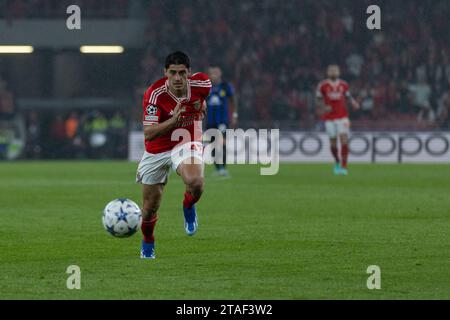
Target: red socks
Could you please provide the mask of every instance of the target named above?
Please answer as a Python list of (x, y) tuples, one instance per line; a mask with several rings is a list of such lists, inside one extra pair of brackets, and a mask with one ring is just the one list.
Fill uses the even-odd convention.
[(142, 221), (141, 230), (144, 238), (144, 242), (147, 243), (153, 243), (154, 241), (154, 230), (158, 217), (155, 215), (148, 220), (144, 220)]
[(342, 165), (343, 168), (347, 168), (347, 162), (349, 151), (349, 149), (348, 144), (345, 144), (341, 146)]
[[(157, 215), (155, 215), (148, 219), (144, 219), (142, 222), (141, 229), (143, 236), (144, 242), (147, 243), (153, 243), (154, 241), (154, 231), (156, 223), (158, 219)], [(187, 208), (192, 208), (192, 207), (198, 200), (199, 199), (195, 198), (191, 193), (185, 192), (184, 197), (183, 206)]]
[(191, 193), (187, 192), (186, 191), (184, 195), (183, 206), (186, 208), (190, 209), (199, 199), (194, 197)]
[(338, 149), (337, 147), (333, 147), (332, 145), (331, 150), (331, 151), (336, 163), (339, 163), (340, 162), (339, 158), (339, 154)]

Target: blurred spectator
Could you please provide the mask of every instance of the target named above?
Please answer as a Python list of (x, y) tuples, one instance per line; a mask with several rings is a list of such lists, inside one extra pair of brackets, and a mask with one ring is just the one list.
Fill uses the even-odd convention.
[(364, 64), (364, 59), (361, 55), (356, 52), (354, 52), (347, 57), (346, 62), (347, 69), (350, 74), (353, 78), (357, 78), (361, 75), (361, 71)]
[(124, 116), (120, 111), (117, 111), (109, 121), (109, 128), (110, 144), (111, 146), (109, 154), (111, 158), (125, 158), (128, 152), (127, 147), (127, 142), (128, 138), (126, 118)]
[(74, 139), (76, 134), (77, 134), (79, 123), (79, 121), (78, 116), (76, 112), (71, 112), (69, 116), (65, 122), (65, 125), (66, 135), (68, 139)]
[(0, 122), (0, 160), (8, 159), (7, 158), (8, 148), (9, 142), (10, 136), (9, 138), (9, 133), (4, 123)]
[(40, 158), (42, 150), (41, 143), (41, 129), (40, 120), (37, 112), (30, 112), (27, 119), (26, 124), (26, 139), (25, 154), (26, 158), (31, 159), (36, 159)]
[(108, 139), (108, 134), (107, 136), (109, 126), (108, 121), (105, 117), (103, 113), (99, 111), (95, 111), (91, 120), (90, 124), (90, 128), (89, 141), (91, 154), (90, 155), (92, 158), (99, 159), (107, 158), (108, 143), (111, 143), (111, 139)]
[(78, 116), (76, 112), (71, 112), (65, 122), (65, 132), (67, 140), (66, 153), (68, 158), (74, 158), (79, 145), (78, 144), (77, 135), (79, 127), (79, 120)]
[(11, 120), (15, 115), (14, 101), (13, 94), (7, 89), (7, 85), (6, 81), (2, 78), (0, 76), (0, 120)]
[(418, 117), (419, 122), (426, 120), (431, 121), (435, 120), (435, 115), (433, 110), (431, 104), (430, 98), (432, 93), (431, 88), (426, 81), (424, 77), (422, 77), (417, 84), (411, 84), (409, 87), (410, 92), (412, 93), (412, 97), (413, 105), (419, 110)]
[(374, 107), (374, 102), (373, 95), (374, 97), (373, 89), (372, 89), (368, 86), (365, 87), (365, 88), (360, 91), (360, 99), (361, 111), (366, 115), (371, 115), (373, 111)]
[(410, 106), (410, 93), (408, 87), (408, 85), (406, 81), (402, 81), (397, 91), (396, 98), (396, 103), (398, 110), (402, 113), (406, 113), (410, 111), (409, 104)]
[(348, 8), (344, 8), (341, 20), (343, 25), (344, 25), (345, 29), (348, 34), (352, 34), (354, 29), (354, 20), (351, 14), (350, 13)]
[(437, 112), (437, 118), (440, 128), (449, 130), (450, 128), (450, 85), (447, 90), (442, 96), (439, 100), (439, 104)]
[(64, 121), (62, 115), (58, 114), (53, 121), (50, 128), (49, 137), (49, 149), (51, 158), (60, 158), (64, 157), (66, 146), (67, 141), (66, 136), (66, 130)]

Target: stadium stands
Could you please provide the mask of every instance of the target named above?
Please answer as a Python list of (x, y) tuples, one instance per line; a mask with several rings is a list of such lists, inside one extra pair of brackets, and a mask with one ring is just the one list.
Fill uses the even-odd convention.
[(357, 127), (386, 128), (420, 128), (436, 126), (439, 103), (450, 85), (449, 40), (445, 30), (450, 30), (450, 7), (447, 1), (381, 1), (383, 23), (381, 31), (371, 31), (366, 28), (366, 9), (371, 1), (273, 1), (233, 0), (222, 2), (201, 0), (197, 1), (184, 1), (168, 0), (163, 2), (151, 2), (148, 7), (147, 49), (142, 62), (143, 71), (139, 86), (143, 87), (161, 74), (160, 66), (163, 55), (174, 48), (183, 48), (191, 54), (197, 69), (203, 69), (212, 63), (220, 65), (224, 69), (226, 77), (235, 83), (240, 95), (241, 114), (244, 120), (258, 119), (264, 123), (273, 124), (275, 120), (307, 128), (313, 127), (315, 122), (313, 106), (315, 84), (323, 78), (324, 68), (328, 63), (337, 62), (344, 68), (344, 78), (349, 80), (353, 93), (363, 105), (363, 110), (353, 115), (356, 120)]
[(17, 19), (30, 19), (34, 18), (49, 19), (63, 19), (67, 7), (74, 4), (83, 8), (83, 16), (87, 18), (125, 18), (129, 16), (130, 0), (97, 0), (93, 1), (83, 0), (8, 0), (6, 1), (0, 1), (0, 18), (5, 18), (10, 21)]
[[(367, 30), (366, 25), (368, 0), (357, 1), (345, 0), (336, 1), (318, 0), (284, 1), (262, 0), (229, 0), (225, 1), (193, 0), (130, 1), (126, 0), (103, 1), (71, 0), (12, 0), (0, 2), (0, 18), (12, 23), (17, 19), (59, 19), (65, 16), (65, 8), (71, 4), (81, 5), (83, 18), (110, 19), (142, 18), (148, 21), (146, 36), (142, 41), (142, 52), (128, 57), (131, 69), (142, 70), (120, 78), (128, 83), (135, 83), (135, 90), (127, 89), (136, 100), (130, 128), (139, 125), (141, 97), (147, 86), (162, 74), (161, 65), (167, 52), (177, 49), (186, 50), (192, 58), (195, 70), (204, 70), (211, 65), (219, 65), (224, 71), (225, 78), (235, 84), (240, 112), (240, 126), (245, 127), (275, 127), (306, 130), (316, 129), (318, 124), (314, 108), (314, 94), (317, 83), (323, 78), (326, 64), (339, 63), (343, 70), (343, 78), (349, 81), (352, 93), (362, 105), (362, 109), (351, 114), (354, 130), (411, 130), (450, 129), (450, 41), (447, 32), (450, 28), (450, 6), (448, 0), (377, 1), (382, 10), (382, 29), (378, 31)], [(68, 121), (71, 110), (45, 114), (23, 114), (27, 124), (28, 139), (44, 142), (50, 138), (52, 126), (56, 120)], [(0, 93), (0, 118), (6, 119), (18, 114), (12, 99), (31, 97), (13, 95), (16, 91), (11, 85), (7, 91), (8, 73), (4, 62), (0, 67), (2, 77)], [(81, 134), (68, 139), (76, 144), (69, 153), (100, 157), (112, 151), (92, 152), (85, 149), (87, 138)], [(96, 118), (97, 110), (77, 110), (78, 127), (89, 126)], [(46, 87), (38, 86), (29, 92), (52, 99), (51, 83)], [(25, 152), (31, 157), (45, 156), (47, 151), (39, 147)], [(117, 89), (105, 87), (101, 95), (117, 96)], [(55, 125), (53, 134), (61, 133)], [(107, 115), (108, 121), (113, 121), (112, 115)], [(122, 143), (118, 147), (124, 153)]]

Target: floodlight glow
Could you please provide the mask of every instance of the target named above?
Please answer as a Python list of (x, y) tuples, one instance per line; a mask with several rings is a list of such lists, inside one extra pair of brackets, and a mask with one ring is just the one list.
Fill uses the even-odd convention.
[(80, 47), (80, 51), (81, 53), (90, 54), (119, 54), (124, 52), (124, 48), (121, 46), (91, 46), (85, 45), (87, 46), (82, 46)]
[(0, 54), (28, 54), (33, 53), (34, 49), (33, 46), (21, 45), (0, 45)]

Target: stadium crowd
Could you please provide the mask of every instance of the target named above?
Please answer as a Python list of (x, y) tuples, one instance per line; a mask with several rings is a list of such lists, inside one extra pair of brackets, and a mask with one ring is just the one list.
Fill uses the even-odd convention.
[(15, 20), (20, 19), (41, 18), (50, 19), (57, 18), (61, 19), (65, 16), (67, 7), (71, 5), (79, 5), (82, 10), (83, 17), (92, 18), (125, 18), (129, 15), (133, 1), (127, 0), (94, 0), (96, 1), (88, 0), (4, 0), (0, 2), (0, 18), (6, 18), (9, 23), (11, 23)]
[(108, 109), (108, 115), (101, 110), (82, 110), (65, 112), (52, 110), (31, 111), (27, 110), (17, 110), (14, 95), (9, 89), (5, 80), (0, 77), (0, 159), (13, 159), (23, 154), (24, 158), (31, 159), (50, 158), (54, 159), (73, 158), (107, 159), (126, 158), (128, 139), (128, 117), (120, 110), (112, 111)]
[(304, 0), (300, 1), (246, 0), (213, 1), (205, 0), (167, 0), (163, 2), (149, 2), (148, 9), (147, 51), (142, 60), (142, 71), (139, 86), (140, 91), (160, 75), (163, 55), (173, 49), (180, 48), (187, 50), (193, 58), (196, 69), (202, 70), (212, 63), (221, 66), (227, 79), (233, 82), (238, 90), (241, 119), (269, 123), (286, 120), (304, 128), (315, 124), (314, 99), (315, 86), (323, 78), (326, 65), (333, 62), (342, 65), (344, 78), (350, 82), (352, 92), (362, 105), (362, 110), (352, 115), (361, 125), (389, 129), (394, 121), (397, 128), (403, 124), (408, 127), (448, 127), (450, 72), (450, 40), (446, 31), (450, 29), (450, 6), (447, 0), (401, 1), (378, 1), (382, 11), (382, 29), (373, 31), (366, 27), (367, 11), (370, 1), (349, 1)]
[(126, 158), (127, 154), (128, 132), (127, 119), (122, 112), (118, 111), (114, 112), (111, 116), (107, 117), (105, 113), (99, 110), (93, 110), (91, 111), (72, 111), (65, 113), (59, 112), (46, 117), (37, 112), (30, 112), (26, 118), (26, 141), (25, 156), (29, 159), (49, 158), (54, 159), (59, 159), (63, 158), (72, 159), (81, 159), (85, 158), (94, 159), (117, 159)]
[[(234, 84), (237, 93), (241, 127), (279, 127), (287, 129), (314, 129), (318, 124), (314, 101), (316, 84), (323, 79), (326, 66), (331, 63), (339, 63), (343, 72), (342, 77), (350, 83), (351, 91), (363, 108), (351, 114), (354, 129), (450, 129), (450, 37), (450, 5), (447, 0), (397, 1), (378, 0), (378, 4), (382, 9), (382, 30), (368, 30), (366, 9), (372, 3), (368, 0), (355, 1), (349, 0), (332, 1), (326, 0), (279, 1), (267, 0), (229, 0), (225, 1), (193, 0), (136, 1), (122, 0), (107, 1), (67, 0), (0, 0), (0, 16), (13, 24), (14, 19), (31, 18), (59, 18), (69, 4), (79, 4), (83, 9), (83, 16), (110, 19), (130, 17), (134, 11), (148, 21), (141, 59), (132, 61), (140, 64), (140, 72), (134, 76), (136, 104), (134, 121), (140, 117), (140, 101), (147, 86), (162, 75), (161, 65), (166, 53), (180, 48), (190, 54), (195, 70), (203, 70), (212, 65), (220, 66), (224, 72), (224, 78)], [(116, 138), (130, 126), (118, 112), (107, 116), (100, 110), (57, 111), (45, 113), (18, 111), (14, 102), (14, 96), (4, 79), (0, 78), (0, 159), (6, 152), (5, 142), (23, 131), (26, 136), (26, 156), (30, 158), (49, 157), (57, 158), (65, 156), (99, 158), (126, 155), (126, 141)], [(18, 113), (22, 115), (24, 126), (14, 120)], [(115, 141), (112, 148), (105, 141)]]

